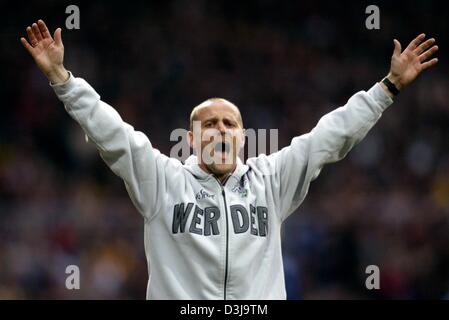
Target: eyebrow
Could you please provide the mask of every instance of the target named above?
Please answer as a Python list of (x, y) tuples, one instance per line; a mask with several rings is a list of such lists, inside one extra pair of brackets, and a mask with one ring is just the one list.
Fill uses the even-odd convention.
[(203, 122), (201, 123), (212, 122), (217, 121), (218, 119), (215, 115), (214, 117), (208, 118), (200, 122)]
[[(219, 118), (216, 116), (212, 116), (214, 117), (208, 118), (202, 121), (203, 123), (210, 122), (218, 121)], [(224, 118), (223, 116), (223, 121), (227, 121), (231, 122), (238, 123), (238, 120), (234, 119), (231, 117), (229, 117), (225, 116)]]

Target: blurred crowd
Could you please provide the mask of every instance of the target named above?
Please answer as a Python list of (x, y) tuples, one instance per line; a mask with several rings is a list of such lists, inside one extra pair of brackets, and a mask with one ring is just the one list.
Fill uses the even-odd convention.
[[(171, 129), (188, 127), (188, 116), (193, 106), (210, 97), (224, 97), (240, 107), (245, 127), (257, 129), (279, 128), (279, 147), (287, 146), (294, 136), (310, 131), (321, 116), (341, 105), (355, 92), (368, 89), (387, 74), (395, 37), (404, 46), (421, 31), (436, 37), (440, 47), (440, 63), (404, 90), (365, 139), (341, 162), (327, 166), (312, 184), (304, 204), (284, 223), (283, 238), (284, 266), (289, 299), (449, 299), (449, 84), (448, 65), (444, 58), (449, 28), (444, 12), (444, 2), (418, 0), (413, 6), (404, 1), (380, 1), (381, 30), (365, 29), (365, 4), (308, 1), (179, 1), (112, 3), (104, 1), (80, 2), (81, 30), (63, 30), (66, 66), (74, 75), (85, 78), (106, 101), (117, 109), (123, 119), (148, 135), (154, 146), (167, 154), (175, 143), (169, 140)], [(49, 1), (29, 2), (30, 9), (23, 13), (20, 2), (0, 4), (5, 28), (1, 35), (2, 52), (0, 138), (0, 299), (144, 299), (147, 281), (147, 269), (143, 245), (143, 220), (130, 201), (123, 184), (104, 164), (93, 146), (85, 142), (83, 132), (68, 115), (19, 41), (27, 25), (42, 17), (50, 28), (64, 27), (66, 3)], [(66, 290), (67, 265), (78, 265), (81, 273), (81, 290)], [(365, 283), (368, 265), (377, 265), (380, 271), (380, 290), (366, 290)]]

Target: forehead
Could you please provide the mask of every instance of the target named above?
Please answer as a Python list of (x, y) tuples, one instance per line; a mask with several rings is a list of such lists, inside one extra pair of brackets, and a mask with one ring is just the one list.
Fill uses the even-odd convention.
[(230, 118), (237, 121), (239, 118), (239, 112), (237, 108), (233, 105), (227, 102), (223, 101), (207, 101), (199, 106), (196, 111), (196, 119), (202, 121), (213, 118)]

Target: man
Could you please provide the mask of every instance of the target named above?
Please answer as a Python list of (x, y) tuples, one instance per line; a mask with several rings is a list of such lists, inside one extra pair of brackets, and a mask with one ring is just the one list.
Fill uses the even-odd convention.
[[(378, 120), (383, 112), (393, 101), (393, 97), (424, 70), (438, 62), (436, 58), (429, 60), (438, 49), (433, 38), (425, 41), (425, 34), (420, 34), (402, 53), (400, 43), (395, 39), (389, 75), (367, 91), (361, 91), (352, 96), (346, 104), (321, 118), (317, 125), (310, 133), (293, 138), (290, 145), (275, 153), (251, 158), (244, 165), (236, 155), (244, 143), (243, 123), (238, 107), (223, 99), (215, 98), (207, 100), (192, 111), (189, 140), (197, 156), (190, 156), (184, 164), (177, 160), (163, 155), (152, 146), (147, 136), (125, 123), (111, 106), (103, 102), (91, 86), (81, 78), (76, 78), (63, 67), (64, 50), (60, 27), (55, 31), (53, 40), (43, 20), (27, 28), (28, 40), (21, 38), (23, 44), (47, 78), (59, 99), (63, 102), (67, 111), (81, 126), (88, 137), (97, 147), (101, 156), (114, 173), (121, 177), (134, 204), (144, 218), (144, 237), (149, 276), (147, 291), (147, 299), (286, 299), (281, 248), (281, 224), (304, 200), (310, 184), (319, 174), (324, 165), (344, 158), (351, 148), (362, 139)], [(196, 121), (200, 122), (200, 130), (192, 130)], [(217, 136), (224, 139), (217, 143)]]

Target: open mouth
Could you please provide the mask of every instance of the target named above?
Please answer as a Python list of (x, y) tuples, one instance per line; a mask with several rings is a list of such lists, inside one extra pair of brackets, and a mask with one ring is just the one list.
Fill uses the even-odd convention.
[(217, 143), (215, 146), (215, 151), (223, 153), (229, 153), (231, 147), (229, 142), (220, 142), (222, 143)]

